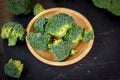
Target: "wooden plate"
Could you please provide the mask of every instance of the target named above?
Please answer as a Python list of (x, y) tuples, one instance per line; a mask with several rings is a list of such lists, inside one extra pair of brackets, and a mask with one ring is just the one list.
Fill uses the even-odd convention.
[[(57, 62), (55, 59), (54, 55), (48, 51), (39, 51), (35, 49), (32, 48), (26, 36), (26, 42), (29, 49), (34, 56), (39, 60), (47, 64), (55, 66), (64, 66), (69, 65), (75, 63), (79, 61), (87, 55), (91, 48), (93, 44), (94, 40), (95, 39), (93, 39), (86, 43), (82, 42), (83, 41), (79, 42), (79, 44), (74, 48), (78, 50), (78, 53), (76, 55), (68, 57), (67, 59), (61, 62)], [(91, 25), (89, 21), (81, 14), (80, 13), (70, 9), (64, 8), (51, 8), (53, 9), (48, 9), (40, 13), (31, 20), (27, 27), (27, 34), (28, 36), (29, 32), (33, 31), (33, 25), (36, 20), (41, 17), (48, 17), (48, 18), (56, 14), (61, 13), (66, 13), (74, 18), (74, 19), (77, 24), (78, 25), (84, 28), (89, 30), (93, 30)]]

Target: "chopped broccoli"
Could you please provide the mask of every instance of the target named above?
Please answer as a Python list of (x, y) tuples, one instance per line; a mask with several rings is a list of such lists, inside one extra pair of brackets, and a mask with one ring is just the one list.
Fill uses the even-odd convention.
[(41, 34), (42, 33), (34, 33), (30, 32), (27, 37), (32, 47), (38, 50), (47, 50), (48, 48), (48, 44), (50, 40), (51, 36), (49, 34), (45, 33)]
[(8, 1), (7, 5), (9, 10), (14, 14), (17, 15), (22, 14), (26, 14), (30, 13), (30, 8), (29, 7), (31, 0), (8, 0)]
[(23, 70), (23, 64), (20, 62), (22, 61), (10, 59), (8, 62), (9, 63), (6, 63), (4, 67), (4, 71), (6, 75), (14, 78), (19, 78), (20, 77)]
[(91, 30), (84, 30), (83, 37), (82, 41), (84, 42), (88, 42), (89, 41), (93, 38), (94, 38), (94, 32)]
[(41, 4), (37, 3), (34, 7), (33, 11), (34, 15), (36, 15), (45, 10), (42, 6)]
[(70, 54), (70, 50), (71, 50), (69, 42), (65, 41), (64, 42), (61, 38), (60, 40), (56, 40), (52, 43), (54, 44), (49, 44), (48, 46), (50, 49), (50, 53), (51, 51), (54, 55), (57, 61), (62, 61), (66, 59), (69, 55)]
[(20, 23), (16, 22), (9, 22), (4, 25), (3, 26), (1, 30), (1, 35), (2, 39), (8, 39), (8, 46), (15, 46), (18, 39), (22, 41), (24, 40), (25, 31), (23, 27)]
[(112, 13), (117, 16), (120, 16), (120, 0), (92, 0), (95, 6), (99, 7), (100, 8), (106, 9)]
[(71, 45), (77, 45), (82, 38), (83, 29), (81, 27), (77, 26), (73, 27), (72, 27), (63, 38), (65, 39), (63, 40), (70, 41)]
[(76, 50), (72, 49), (70, 53), (71, 56), (75, 55), (78, 51), (79, 50)]
[(53, 36), (61, 38), (62, 37), (66, 34), (67, 30), (71, 28), (75, 23), (74, 19), (72, 17), (65, 13), (61, 13), (57, 14), (53, 16), (49, 19), (47, 25), (46, 23), (45, 31), (49, 33)]
[(47, 18), (43, 17), (41, 18), (40, 18), (37, 20), (36, 21), (34, 24), (34, 26), (35, 32), (39, 32), (43, 33), (45, 30), (45, 26), (48, 20)]

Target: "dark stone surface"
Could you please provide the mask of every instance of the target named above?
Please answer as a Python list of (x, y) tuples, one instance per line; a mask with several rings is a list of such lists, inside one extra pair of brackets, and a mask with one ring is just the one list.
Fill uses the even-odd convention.
[[(91, 50), (87, 56), (85, 58), (78, 62), (72, 65), (64, 67), (58, 67), (50, 66), (39, 61), (31, 54), (26, 45), (25, 41), (23, 42), (19, 41), (15, 47), (8, 47), (7, 44), (7, 40), (1, 40), (1, 37), (0, 40), (0, 80), (120, 80), (120, 35), (119, 37), (120, 31), (120, 17), (115, 16), (105, 10), (101, 9), (98, 8), (94, 6), (91, 0), (65, 0), (61, 1), (49, 0), (41, 0), (39, 1), (46, 9), (54, 7), (63, 7), (70, 8), (79, 12), (83, 14), (91, 23), (95, 32), (95, 41), (93, 46)], [(10, 58), (17, 59), (21, 60), (24, 64), (24, 69), (21, 77), (19, 78), (21, 79), (16, 79), (5, 76), (3, 69), (4, 65)], [(32, 13), (26, 16), (24, 15), (15, 16), (12, 16), (10, 20), (17, 21), (24, 25), (26, 29), (26, 27), (29, 22), (33, 17), (33, 15)], [(6, 17), (5, 15), (1, 17)], [(3, 20), (5, 19), (1, 20), (0, 21), (5, 21)], [(1, 10), (0, 8), (0, 12), (2, 12)], [(0, 24), (1, 26), (3, 23)]]

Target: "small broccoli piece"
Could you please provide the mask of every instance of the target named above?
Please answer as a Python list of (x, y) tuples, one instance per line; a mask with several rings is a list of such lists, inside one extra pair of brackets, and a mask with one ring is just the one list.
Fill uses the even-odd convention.
[(40, 18), (37, 20), (36, 21), (34, 24), (34, 26), (35, 32), (39, 32), (43, 33), (45, 30), (45, 26), (48, 20), (47, 18), (43, 17), (41, 18)]
[(78, 51), (79, 50), (76, 50), (72, 49), (70, 53), (71, 56), (75, 55)]
[(82, 41), (85, 42), (87, 42), (94, 38), (94, 34), (93, 30), (84, 30), (83, 37)]
[(70, 50), (71, 50), (69, 42), (61, 40), (56, 40), (52, 43), (54, 44), (49, 44), (48, 47), (50, 48), (50, 52), (53, 53), (57, 61), (62, 61), (66, 59), (69, 55), (70, 54)]
[(71, 28), (75, 23), (74, 19), (72, 17), (65, 13), (61, 13), (57, 14), (53, 16), (49, 19), (47, 25), (46, 23), (45, 31), (49, 33), (53, 36), (61, 38), (62, 37), (66, 34), (67, 30)]
[(70, 41), (71, 45), (77, 45), (78, 44), (81, 39), (82, 41), (82, 37), (83, 29), (81, 27), (78, 26), (72, 27), (63, 38), (65, 39), (63, 40)]
[(6, 63), (4, 67), (4, 71), (7, 76), (15, 78), (19, 78), (20, 77), (23, 70), (23, 64), (20, 62), (22, 61), (10, 59), (8, 62), (9, 63)]
[(37, 3), (34, 7), (33, 11), (34, 15), (36, 15), (45, 10), (42, 6), (41, 4)]
[(8, 39), (8, 46), (15, 46), (18, 39), (22, 41), (24, 40), (25, 31), (23, 27), (20, 23), (16, 22), (9, 22), (7, 23), (2, 26), (1, 33), (1, 38), (4, 39)]
[(29, 7), (31, 0), (8, 0), (8, 1), (7, 5), (9, 10), (14, 14), (17, 15), (22, 14), (26, 14), (30, 13), (30, 8)]
[(27, 37), (32, 47), (38, 50), (47, 50), (48, 48), (48, 44), (50, 40), (51, 36), (49, 34), (45, 33), (41, 34), (42, 33), (34, 33), (30, 32)]

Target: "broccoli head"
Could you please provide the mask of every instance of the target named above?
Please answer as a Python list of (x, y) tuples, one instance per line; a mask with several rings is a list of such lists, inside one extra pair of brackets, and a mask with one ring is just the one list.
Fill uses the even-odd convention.
[(120, 0), (111, 0), (111, 3), (108, 9), (108, 11), (109, 11), (114, 14), (118, 16), (120, 16)]
[(112, 13), (117, 16), (120, 16), (120, 0), (92, 0), (95, 6), (99, 7), (100, 8), (106, 9)]
[(23, 64), (20, 62), (22, 61), (10, 59), (8, 62), (9, 63), (6, 63), (4, 67), (4, 71), (6, 75), (14, 78), (19, 78), (20, 77), (23, 70)]
[(65, 41), (64, 42), (61, 38), (60, 40), (56, 40), (52, 43), (54, 44), (49, 44), (48, 47), (50, 48), (50, 52), (53, 53), (53, 54), (55, 57), (57, 61), (62, 61), (66, 59), (69, 55), (71, 50), (69, 42)]
[(89, 41), (93, 38), (94, 38), (94, 34), (93, 30), (84, 30), (82, 41), (84, 42), (88, 42)]
[(16, 22), (9, 22), (4, 25), (3, 26), (1, 30), (1, 35), (2, 39), (8, 39), (8, 46), (15, 46), (18, 39), (22, 41), (24, 40), (25, 31), (23, 27), (20, 23)]
[(41, 34), (43, 33), (34, 33), (30, 32), (27, 37), (32, 47), (38, 50), (47, 50), (48, 48), (48, 44), (50, 40), (51, 36), (49, 34), (45, 33)]
[(36, 15), (45, 10), (42, 6), (41, 4), (37, 3), (34, 7), (33, 11), (34, 15)]
[(73, 45), (77, 45), (82, 38), (83, 30), (81, 27), (77, 26), (73, 27), (69, 30), (68, 30), (67, 34), (63, 37), (64, 39), (65, 40), (70, 42), (72, 46)]
[(41, 18), (40, 18), (37, 20), (36, 21), (34, 24), (34, 28), (35, 32), (39, 32), (43, 33), (45, 30), (45, 26), (48, 20), (47, 18), (43, 17)]
[(71, 28), (75, 23), (74, 19), (72, 17), (65, 13), (61, 13), (57, 14), (53, 16), (49, 19), (47, 25), (46, 23), (45, 31), (49, 33), (53, 36), (61, 38), (62, 37), (66, 34), (67, 30)]
[(17, 15), (22, 14), (26, 14), (30, 13), (30, 8), (29, 7), (31, 0), (8, 0), (8, 1), (7, 5), (9, 10), (14, 14)]

